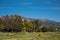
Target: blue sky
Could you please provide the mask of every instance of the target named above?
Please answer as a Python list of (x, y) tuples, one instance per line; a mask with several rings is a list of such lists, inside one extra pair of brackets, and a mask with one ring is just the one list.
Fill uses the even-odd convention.
[(24, 16), (28, 18), (33, 18), (42, 19), (46, 19), (44, 18), (48, 19), (60, 22), (60, 0), (0, 0), (0, 16), (8, 15), (17, 14)]

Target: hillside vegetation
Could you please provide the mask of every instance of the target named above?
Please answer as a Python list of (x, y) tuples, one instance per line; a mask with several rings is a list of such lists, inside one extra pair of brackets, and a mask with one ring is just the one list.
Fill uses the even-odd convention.
[[(45, 20), (46, 21), (40, 22), (40, 20), (39, 19), (36, 19), (32, 21), (31, 19), (28, 19), (28, 18), (23, 18), (22, 16), (19, 16), (19, 15), (11, 15), (11, 16), (6, 15), (6, 16), (2, 16), (2, 17), (0, 17), (0, 30), (1, 32), (22, 32), (22, 31), (27, 31), (27, 32), (59, 32), (60, 31), (60, 26), (58, 25), (58, 26), (53, 26), (51, 25), (52, 24), (52, 22), (48, 21), (48, 20)], [(42, 26), (47, 24), (47, 26)], [(56, 24), (56, 23), (53, 23), (53, 24)], [(49, 23), (46, 23), (49, 22)], [(57, 23), (57, 24), (59, 24)], [(47, 21), (47, 22), (46, 22)], [(42, 23), (43, 23), (43, 24)], [(49, 26), (48, 25), (49, 25)], [(59, 27), (58, 27), (59, 26)]]

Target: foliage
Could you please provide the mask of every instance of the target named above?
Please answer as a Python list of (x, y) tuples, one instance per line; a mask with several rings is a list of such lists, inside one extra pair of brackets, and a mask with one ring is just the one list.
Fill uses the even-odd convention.
[(0, 31), (3, 32), (19, 32), (24, 31), (31, 32), (35, 31), (33, 32), (42, 32), (40, 31), (45, 32), (52, 32), (59, 31), (60, 29), (59, 27), (48, 27), (50, 26), (45, 27), (41, 27), (42, 23), (40, 23), (40, 21), (38, 19), (33, 21), (32, 22), (25, 19), (26, 20), (22, 21), (22, 17), (18, 15), (13, 15), (9, 16), (7, 15), (1, 18), (0, 16)]

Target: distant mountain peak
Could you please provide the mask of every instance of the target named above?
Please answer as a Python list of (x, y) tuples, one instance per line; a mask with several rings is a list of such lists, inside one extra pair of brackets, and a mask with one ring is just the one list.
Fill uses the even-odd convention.
[(45, 21), (44, 22), (48, 21), (48, 19), (41, 19), (41, 21)]
[[(54, 26), (59, 27), (60, 27), (60, 22), (58, 22), (51, 20), (44, 18), (46, 19), (38, 19), (40, 23), (42, 23), (44, 27), (45, 26), (49, 26), (56, 27)], [(32, 22), (36, 20), (37, 20), (37, 19), (27, 18), (23, 16), (16, 14), (14, 15), (12, 15), (13, 18), (16, 18), (17, 17), (22, 19), (22, 21), (26, 20)], [(8, 17), (5, 16), (2, 16), (1, 17), (3, 20)], [(11, 16), (7, 16), (10, 18)]]

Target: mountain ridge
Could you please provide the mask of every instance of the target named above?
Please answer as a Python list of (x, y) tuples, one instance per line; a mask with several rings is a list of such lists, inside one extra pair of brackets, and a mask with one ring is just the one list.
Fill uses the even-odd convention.
[[(11, 16), (15, 17), (16, 16), (20, 17), (24, 20), (29, 20), (27, 21), (33, 22), (35, 20), (39, 20), (40, 23), (42, 23), (42, 26), (46, 26), (55, 27), (60, 27), (60, 22), (52, 21), (54, 20), (44, 19), (39, 19), (27, 18), (23, 16), (15, 14), (15, 15), (8, 16), (9, 15), (6, 15), (10, 18)], [(5, 18), (7, 17), (5, 16), (1, 16), (0, 18), (4, 19)]]

